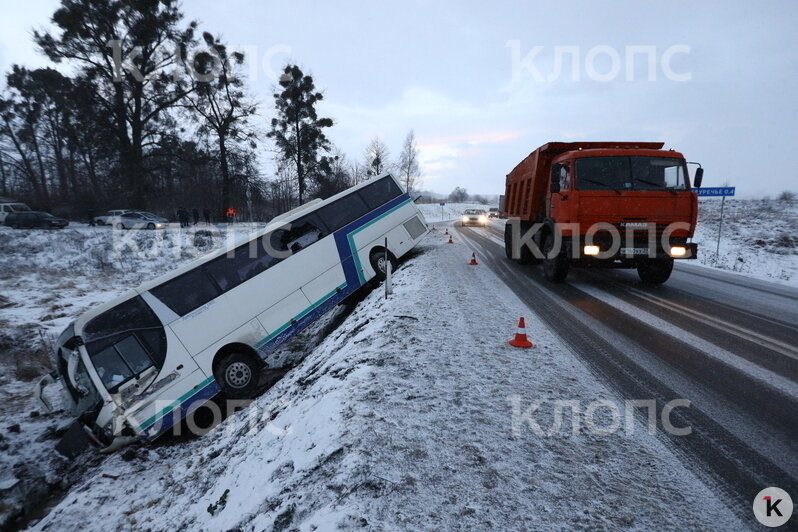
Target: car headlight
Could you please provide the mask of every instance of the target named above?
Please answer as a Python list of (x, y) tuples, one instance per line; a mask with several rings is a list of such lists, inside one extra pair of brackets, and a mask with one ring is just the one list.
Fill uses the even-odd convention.
[(670, 248), (670, 252), (671, 256), (676, 257), (681, 257), (686, 255), (686, 248), (682, 246), (674, 246)]
[(467, 216), (463, 216), (462, 218), (462, 222), (468, 222), (469, 218)]
[(583, 249), (583, 253), (586, 255), (590, 256), (594, 256), (599, 254), (600, 250), (599, 246), (595, 245), (585, 245)]
[(483, 215), (479, 216), (479, 222), (482, 223), (486, 223), (487, 221), (487, 217)]

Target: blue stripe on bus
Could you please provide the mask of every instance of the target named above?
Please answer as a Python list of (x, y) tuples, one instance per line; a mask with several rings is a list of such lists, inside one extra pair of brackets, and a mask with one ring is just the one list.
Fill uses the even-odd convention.
[[(188, 392), (184, 394), (168, 406), (149, 418), (140, 425), (140, 431), (145, 432), (145, 436), (150, 440), (154, 439), (159, 435), (180, 421), (204, 402), (218, 394), (221, 390), (219, 385), (212, 376), (205, 379)], [(158, 426), (154, 429), (151, 429), (158, 422)]]
[[(254, 347), (263, 357), (337, 305), (366, 282), (353, 239), (354, 235), (412, 200), (407, 193), (396, 198), (336, 231), (334, 236), (341, 263), (344, 270), (346, 282), (317, 301), (268, 336), (256, 343)], [(204, 402), (218, 394), (222, 389), (211, 375), (194, 388), (141, 424), (140, 429), (148, 439), (152, 440), (178, 422)], [(151, 428), (159, 419), (160, 423), (154, 433)]]

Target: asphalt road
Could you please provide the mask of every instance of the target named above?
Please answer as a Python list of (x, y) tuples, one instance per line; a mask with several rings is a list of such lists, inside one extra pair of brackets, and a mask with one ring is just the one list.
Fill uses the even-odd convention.
[(556, 284), (545, 280), (540, 266), (520, 265), (505, 258), (502, 228), (498, 224), (482, 228), (464, 228), (457, 225), (455, 235), (472, 247), (480, 261), (490, 268), (556, 332), (586, 364), (624, 400), (656, 399), (658, 411), (669, 401), (681, 398), (690, 400), (691, 407), (673, 410), (674, 426), (691, 426), (691, 434), (679, 437), (658, 429), (657, 434), (707, 486), (752, 528), (760, 527), (750, 510), (755, 495), (764, 487), (777, 486), (787, 491), (798, 502), (798, 304), (798, 290), (683, 263), (678, 264), (667, 284), (651, 287), (641, 284), (635, 270), (596, 270), (572, 269), (564, 283)]

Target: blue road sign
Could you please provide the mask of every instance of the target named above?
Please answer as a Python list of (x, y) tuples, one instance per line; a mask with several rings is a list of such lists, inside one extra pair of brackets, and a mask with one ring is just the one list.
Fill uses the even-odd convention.
[(446, 203), (442, 202), (438, 204), (441, 206), (444, 206), (445, 204)]
[(735, 187), (707, 187), (705, 188), (701, 188), (695, 189), (699, 196), (719, 197), (726, 196), (735, 196)]

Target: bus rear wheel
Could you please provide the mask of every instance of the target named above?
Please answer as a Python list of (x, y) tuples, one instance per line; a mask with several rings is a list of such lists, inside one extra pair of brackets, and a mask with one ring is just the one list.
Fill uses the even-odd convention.
[(672, 273), (674, 262), (672, 258), (659, 258), (657, 259), (649, 259), (638, 264), (637, 269), (640, 279), (647, 284), (661, 284), (667, 281)]
[(386, 257), (386, 252), (384, 248), (377, 248), (379, 249), (372, 250), (370, 254), (370, 262), (376, 274), (376, 278), (383, 281), (386, 277), (387, 264), (390, 264), (392, 273), (396, 270), (397, 264), (397, 260), (389, 250)]
[(226, 396), (233, 399), (250, 399), (256, 397), (261, 366), (252, 356), (234, 352), (222, 356), (214, 369), (214, 376)]

